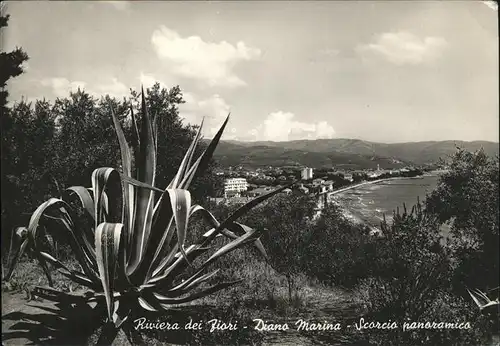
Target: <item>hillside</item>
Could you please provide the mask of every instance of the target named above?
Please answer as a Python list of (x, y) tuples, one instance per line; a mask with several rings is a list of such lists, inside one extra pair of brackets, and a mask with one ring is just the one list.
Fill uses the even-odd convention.
[(378, 163), (383, 168), (396, 168), (410, 164), (418, 165), (436, 162), (441, 158), (445, 158), (455, 152), (457, 146), (473, 151), (483, 148), (488, 155), (497, 155), (499, 151), (498, 143), (482, 141), (467, 142), (461, 141), (435, 141), (387, 144), (366, 141), (355, 139), (322, 139), (318, 140), (300, 140), (284, 142), (254, 142), (222, 141), (214, 154), (223, 167), (240, 165), (248, 167), (279, 166), (289, 166), (302, 165), (314, 167), (328, 167), (333, 165), (340, 168), (350, 168), (359, 169), (376, 168)]

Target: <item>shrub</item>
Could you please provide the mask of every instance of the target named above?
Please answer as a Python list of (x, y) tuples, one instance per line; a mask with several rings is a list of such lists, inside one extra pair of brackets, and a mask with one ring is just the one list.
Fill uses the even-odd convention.
[(499, 226), (500, 211), (499, 186), (499, 157), (489, 157), (481, 150), (474, 153), (462, 149), (458, 149), (451, 159), (449, 170), (439, 177), (438, 186), (426, 199), (426, 205), (427, 213), (437, 219), (441, 223), (451, 223), (451, 248), (456, 267), (454, 274), (454, 285), (457, 293), (463, 293), (465, 286), (479, 287), (487, 289), (495, 288), (499, 286)]
[(302, 263), (307, 255), (307, 236), (311, 225), (309, 221), (313, 216), (315, 205), (314, 200), (309, 197), (293, 195), (289, 196), (280, 195), (269, 200), (266, 204), (261, 206), (245, 217), (245, 222), (257, 225), (260, 227), (273, 230), (272, 234), (264, 234), (263, 238), (266, 248), (270, 265), (279, 273), (284, 275), (287, 279), (288, 293), (289, 300), (292, 301), (294, 291), (296, 291), (296, 277), (303, 269)]
[[(484, 344), (491, 334), (491, 327), (487, 319), (479, 314), (477, 310), (473, 311), (471, 301), (454, 294), (450, 287), (453, 270), (448, 249), (442, 244), (438, 225), (432, 216), (429, 217), (419, 203), (408, 213), (405, 207), (402, 214), (396, 212), (390, 225), (384, 221), (382, 225), (383, 237), (377, 240), (376, 255), (373, 277), (363, 284), (370, 307), (366, 320), (385, 321), (396, 321), (400, 327), (396, 330), (372, 331), (369, 336), (371, 344), (384, 345), (445, 345)], [(465, 329), (402, 330), (403, 322), (427, 322), (470, 323), (472, 329)]]
[(371, 271), (371, 266), (373, 262), (374, 240), (369, 234), (369, 230), (363, 226), (354, 224), (345, 218), (340, 207), (330, 204), (323, 211), (316, 224), (312, 226), (312, 230), (307, 236), (303, 266), (308, 275), (312, 276), (329, 285), (337, 285), (352, 288), (363, 278), (367, 278)]

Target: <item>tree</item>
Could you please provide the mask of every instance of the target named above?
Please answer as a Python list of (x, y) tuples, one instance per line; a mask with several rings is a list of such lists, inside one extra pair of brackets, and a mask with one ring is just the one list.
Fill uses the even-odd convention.
[[(24, 71), (22, 65), (29, 57), (20, 47), (8, 53), (0, 50), (0, 105), (3, 116), (7, 111), (6, 107), (7, 103), (8, 91), (6, 90), (7, 82), (10, 79), (21, 75)], [(7, 27), (10, 15), (3, 15), (5, 5), (2, 4), (0, 19), (0, 29)], [(1, 129), (5, 129), (3, 125)]]
[(76, 185), (90, 186), (89, 178), (93, 170), (99, 167), (119, 167), (119, 150), (110, 113), (109, 101), (113, 105), (114, 111), (122, 120), (126, 115), (127, 109), (125, 104), (109, 98), (100, 100), (79, 89), (78, 91), (70, 93), (69, 97), (57, 99), (53, 107), (54, 116), (56, 117), (58, 130), (56, 137), (54, 162), (52, 164), (52, 172), (65, 187)]
[(465, 285), (485, 289), (491, 289), (499, 286), (499, 169), (499, 157), (489, 157), (481, 150), (473, 153), (459, 148), (452, 158), (448, 171), (440, 176), (437, 187), (426, 199), (426, 211), (431, 214), (441, 223), (451, 223), (451, 247), (457, 266), (455, 273), (455, 284), (459, 290), (464, 290)]
[(2, 152), (2, 239), (7, 246), (9, 242), (10, 232), (14, 227), (27, 225), (28, 213), (33, 211), (37, 204), (51, 194), (57, 195), (57, 190), (54, 183), (53, 176), (49, 173), (52, 167), (54, 155), (53, 144), (55, 132), (55, 126), (50, 104), (44, 101), (38, 101), (34, 104), (23, 102), (16, 104), (9, 111), (8, 116), (11, 126), (3, 135), (2, 140), (6, 140), (5, 144), (8, 148), (7, 152)]
[[(13, 52), (8, 52), (0, 51), (0, 128), (2, 133), (1, 144), (1, 164), (2, 176), (1, 180), (2, 192), (2, 201), (5, 201), (4, 197), (9, 196), (9, 192), (16, 191), (15, 185), (15, 180), (13, 173), (15, 168), (12, 159), (11, 146), (14, 141), (18, 140), (13, 136), (12, 129), (14, 121), (9, 114), (9, 110), (7, 106), (8, 91), (6, 90), (8, 80), (18, 76), (23, 73), (22, 63), (28, 60), (28, 55), (20, 48), (16, 48)], [(0, 9), (0, 35), (4, 36), (4, 28), (8, 26), (9, 15), (4, 15), (5, 5), (3, 2)], [(10, 227), (5, 223), (8, 220), (6, 208), (2, 202), (2, 228)], [(5, 230), (2, 234), (2, 240), (8, 240), (5, 236)]]
[(293, 290), (295, 286), (294, 282), (296, 274), (302, 271), (302, 263), (307, 252), (306, 245), (307, 235), (311, 226), (309, 220), (313, 217), (315, 206), (315, 201), (308, 196), (286, 195), (278, 195), (260, 208), (256, 209), (246, 217), (244, 222), (248, 223), (250, 222), (257, 227), (265, 228), (269, 230), (263, 234), (262, 241), (265, 245), (271, 266), (280, 273), (286, 276), (288, 285), (289, 300), (292, 300)]
[(354, 224), (344, 216), (340, 207), (330, 203), (323, 209), (320, 217), (314, 225), (308, 236), (306, 250), (307, 254), (303, 262), (304, 270), (311, 276), (315, 277), (326, 284), (352, 287), (370, 274), (370, 270), (373, 259), (373, 238), (369, 234), (369, 228)]

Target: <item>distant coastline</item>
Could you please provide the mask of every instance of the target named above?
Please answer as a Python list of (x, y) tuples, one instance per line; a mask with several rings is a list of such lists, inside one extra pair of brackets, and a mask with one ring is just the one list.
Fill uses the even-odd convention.
[[(342, 210), (344, 216), (352, 222), (361, 225), (365, 225), (369, 227), (373, 232), (380, 232), (379, 225), (378, 227), (371, 222), (356, 213), (352, 206), (353, 205), (348, 205), (348, 201), (338, 198), (338, 195), (343, 193), (347, 191), (359, 188), (363, 188), (370, 185), (374, 185), (389, 181), (403, 180), (407, 180), (411, 181), (424, 179), (427, 177), (436, 177), (445, 172), (445, 170), (440, 170), (438, 171), (434, 171), (428, 172), (422, 176), (412, 177), (393, 177), (375, 180), (371, 181), (367, 181), (354, 185), (343, 188), (333, 192), (329, 193), (329, 202), (334, 203), (339, 206)], [(392, 214), (387, 213), (390, 215), (386, 215), (388, 221), (392, 220)], [(373, 208), (377, 210), (379, 208)]]

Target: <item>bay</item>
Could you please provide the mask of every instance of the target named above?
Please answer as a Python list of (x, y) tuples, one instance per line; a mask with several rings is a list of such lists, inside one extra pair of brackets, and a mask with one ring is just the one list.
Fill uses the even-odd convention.
[(385, 214), (387, 221), (392, 220), (393, 213), (398, 207), (401, 213), (403, 210), (403, 206), (406, 205), (408, 212), (417, 204), (418, 198), (422, 204), (427, 195), (433, 191), (437, 186), (439, 174), (430, 174), (418, 177), (394, 179), (361, 186), (350, 189), (334, 195), (333, 200), (342, 206), (347, 217), (356, 222), (361, 222), (367, 224), (373, 229), (379, 229), (381, 222)]

